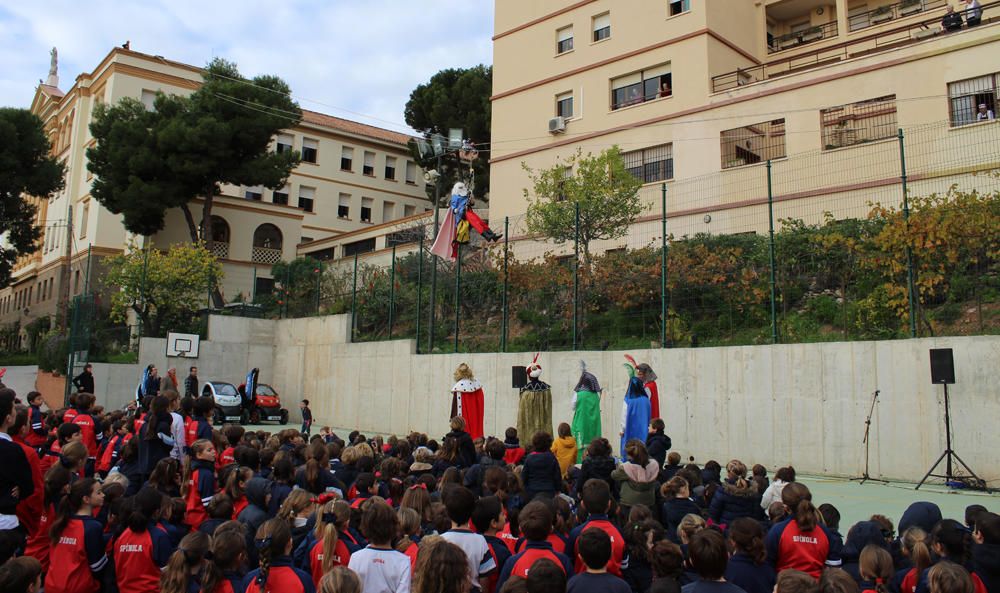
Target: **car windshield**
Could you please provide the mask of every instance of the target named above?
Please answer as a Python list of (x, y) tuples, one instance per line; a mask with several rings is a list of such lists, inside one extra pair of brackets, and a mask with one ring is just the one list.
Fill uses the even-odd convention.
[(227, 383), (213, 383), (215, 390), (218, 395), (231, 396), (238, 396), (239, 394), (235, 387), (231, 384)]
[(277, 396), (276, 392), (268, 385), (264, 384), (259, 384), (255, 391), (257, 395), (270, 396)]

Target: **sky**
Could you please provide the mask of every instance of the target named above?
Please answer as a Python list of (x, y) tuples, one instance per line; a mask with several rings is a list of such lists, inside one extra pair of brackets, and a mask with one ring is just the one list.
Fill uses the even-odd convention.
[(203, 67), (215, 56), (235, 61), (243, 75), (274, 74), (286, 80), (301, 107), (406, 133), (403, 111), (411, 91), (441, 69), (488, 64), (492, 62), (493, 1), (487, 0), (65, 0), (0, 0), (0, 106), (29, 107), (39, 80), (47, 78), (51, 47), (58, 47), (60, 87), (68, 91), (78, 74), (92, 71), (113, 47), (129, 41), (133, 50)]

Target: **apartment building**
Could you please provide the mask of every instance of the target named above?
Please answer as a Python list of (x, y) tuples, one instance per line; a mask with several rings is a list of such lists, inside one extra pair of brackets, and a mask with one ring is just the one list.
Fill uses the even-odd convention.
[[(222, 262), (225, 276), (221, 290), (227, 302), (272, 288), (271, 264), (297, 257), (297, 246), (423, 214), (430, 209), (421, 168), (408, 156), (408, 135), (304, 109), (301, 123), (275, 136), (274, 150), (300, 150), (303, 160), (281, 189), (226, 186), (214, 202), (212, 220), (214, 241), (209, 247)], [(122, 252), (130, 239), (142, 244), (143, 237), (129, 237), (118, 216), (111, 213), (90, 197), (92, 176), (86, 169), (85, 149), (95, 143), (89, 132), (93, 109), (98, 103), (115, 103), (126, 97), (138, 99), (152, 109), (156, 93), (189, 94), (198, 88), (202, 80), (200, 68), (123, 48), (115, 48), (89, 73), (80, 74), (67, 91), (60, 90), (57, 78), (39, 86), (30, 109), (43, 120), (57, 158), (66, 165), (66, 189), (46, 200), (31, 198), (39, 205), (37, 223), (43, 230), (39, 251), (18, 261), (11, 286), (0, 290), (0, 326), (20, 323), (21, 328), (37, 317), (53, 315), (66, 300), (88, 289), (99, 290), (103, 258)], [(167, 213), (164, 230), (146, 240), (159, 249), (191, 238), (181, 211)], [(196, 217), (200, 214), (199, 200), (191, 208)], [(326, 251), (323, 257), (344, 256)], [(88, 276), (95, 285), (86, 287)]]
[[(627, 165), (645, 184), (642, 192), (653, 212), (640, 219), (648, 234), (659, 234), (660, 184), (667, 183), (667, 213), (674, 236), (723, 228), (728, 232), (767, 231), (766, 218), (747, 213), (767, 202), (766, 162), (770, 161), (783, 184), (773, 189), (789, 213), (817, 222), (832, 203), (859, 205), (852, 212), (841, 206), (837, 216), (864, 216), (866, 186), (900, 184), (899, 171), (863, 171), (858, 166), (896, 150), (897, 129), (940, 124), (930, 146), (913, 157), (913, 167), (927, 166), (938, 155), (957, 154), (987, 132), (995, 134), (1000, 64), (1000, 2), (986, 3), (973, 15), (962, 0), (647, 0), (628, 2), (605, 0), (541, 0), (537, 2), (495, 2), (491, 167), (491, 215), (496, 220), (526, 212), (523, 190), (531, 185), (523, 166), (547, 169), (579, 150), (596, 153), (615, 144), (623, 150)], [(997, 165), (999, 151), (986, 147), (967, 157), (981, 172)], [(696, 199), (679, 200), (676, 189), (699, 182), (704, 189)], [(958, 23), (945, 19), (949, 4), (960, 13)], [(604, 248), (641, 245), (632, 237)], [(815, 164), (807, 171), (787, 169), (806, 160)]]

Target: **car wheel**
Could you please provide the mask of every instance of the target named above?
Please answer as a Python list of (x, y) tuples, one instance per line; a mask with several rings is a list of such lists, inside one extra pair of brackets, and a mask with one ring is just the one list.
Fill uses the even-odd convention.
[(240, 424), (245, 426), (249, 424), (251, 419), (249, 411), (243, 410), (240, 417)]
[(289, 414), (287, 410), (285, 409), (281, 409), (280, 414), (280, 419), (279, 421), (281, 425), (287, 425), (289, 420)]

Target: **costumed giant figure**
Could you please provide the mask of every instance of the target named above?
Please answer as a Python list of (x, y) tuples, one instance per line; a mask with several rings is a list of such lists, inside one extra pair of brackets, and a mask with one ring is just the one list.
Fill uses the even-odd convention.
[(536, 432), (542, 431), (552, 434), (552, 397), (550, 385), (540, 380), (542, 368), (537, 362), (539, 355), (536, 353), (531, 364), (526, 367), (528, 382), (520, 390), (517, 421), (517, 429), (522, 438), (530, 440)]
[(571, 429), (578, 447), (577, 462), (582, 462), (583, 454), (593, 439), (601, 437), (601, 421), (600, 396), (602, 389), (595, 375), (587, 371), (586, 361), (580, 360), (581, 375), (575, 388), (571, 403), (573, 412), (573, 418)]
[(455, 260), (459, 244), (467, 244), (470, 240), (470, 226), (476, 230), (487, 241), (498, 241), (502, 236), (493, 232), (489, 227), (473, 210), (473, 198), (466, 184), (458, 181), (453, 187), (451, 194), (449, 208), (431, 248), (432, 253), (444, 259)]
[(625, 444), (633, 438), (645, 442), (648, 435), (648, 429), (651, 418), (649, 391), (643, 384), (642, 380), (636, 375), (636, 361), (629, 355), (624, 355), (629, 362), (624, 365), (629, 377), (629, 381), (623, 404), (621, 418), (621, 436), (620, 451), (623, 461), (625, 458)]

